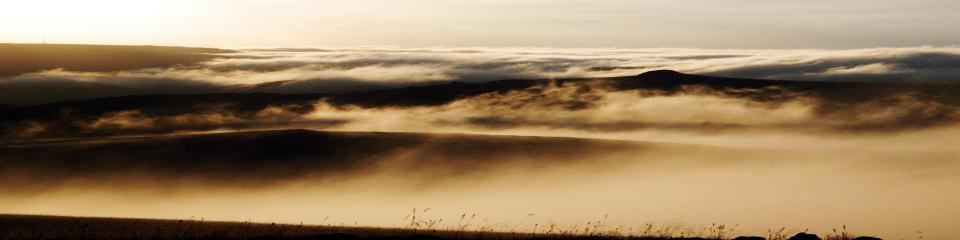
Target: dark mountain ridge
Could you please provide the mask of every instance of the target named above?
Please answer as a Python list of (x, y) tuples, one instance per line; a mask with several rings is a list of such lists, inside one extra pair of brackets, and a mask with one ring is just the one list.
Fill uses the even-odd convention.
[[(248, 93), (172, 94), (137, 95), (66, 101), (32, 106), (12, 107), (0, 119), (16, 118), (20, 113), (39, 112), (61, 108), (119, 110), (141, 104), (158, 107), (163, 106), (162, 102), (151, 103), (151, 101), (176, 101), (181, 104), (200, 103), (209, 101), (221, 103), (235, 101), (250, 103), (261, 101), (264, 105), (276, 100), (280, 103), (289, 103), (306, 100), (311, 101), (323, 98), (329, 98), (331, 102), (338, 104), (349, 104), (367, 107), (400, 106), (424, 106), (444, 104), (462, 98), (495, 92), (500, 93), (548, 84), (562, 85), (594, 81), (608, 84), (616, 90), (648, 89), (671, 92), (680, 91), (687, 86), (698, 86), (720, 91), (733, 91), (745, 89), (790, 90), (814, 93), (825, 96), (842, 97), (851, 100), (866, 100), (885, 94), (892, 94), (910, 92), (940, 97), (945, 97), (960, 90), (960, 84), (897, 83), (885, 82), (847, 82), (768, 80), (716, 77), (685, 74), (669, 70), (649, 71), (635, 76), (604, 78), (547, 79), (531, 80), (502, 80), (483, 83), (473, 83), (455, 82), (344, 93), (340, 94), (318, 93), (290, 94), (252, 92)], [(108, 105), (105, 107), (92, 107), (89, 105)], [(268, 86), (281, 83), (264, 83)], [(113, 102), (130, 102), (121, 104)]]
[(517, 167), (527, 164), (540, 167), (540, 161), (549, 160), (556, 164), (591, 159), (586, 156), (600, 156), (628, 151), (641, 152), (654, 147), (666, 149), (676, 145), (650, 143), (574, 138), (473, 135), (459, 134), (351, 132), (326, 132), (303, 130), (276, 130), (168, 136), (130, 137), (103, 139), (29, 142), (0, 145), (0, 174), (0, 184), (7, 186), (22, 186), (18, 190), (29, 190), (33, 187), (52, 186), (66, 181), (86, 178), (106, 181), (136, 174), (150, 183), (175, 183), (180, 180), (191, 179), (209, 183), (249, 187), (282, 182), (305, 177), (325, 178), (377, 170), (382, 167), (406, 169), (411, 175), (462, 174), (476, 173), (506, 165)]
[(0, 57), (0, 77), (6, 77), (33, 72), (56, 69), (61, 69), (77, 71), (98, 72), (126, 70), (159, 67), (168, 67), (196, 63), (216, 58), (215, 54), (235, 52), (230, 50), (207, 48), (156, 46), (91, 45), (75, 44), (17, 44), (1, 43), (0, 48), (0, 56), (16, 56), (14, 57)]
[[(341, 107), (353, 106), (365, 108), (398, 108), (418, 106), (436, 106), (485, 94), (500, 94), (521, 90), (533, 94), (542, 94), (545, 89), (553, 87), (573, 87), (584, 93), (641, 90), (650, 94), (664, 95), (685, 94), (707, 94), (725, 97), (740, 98), (765, 104), (776, 104), (801, 98), (809, 99), (817, 104), (818, 112), (843, 112), (856, 105), (878, 101), (898, 102), (911, 101), (936, 104), (934, 111), (951, 111), (960, 106), (960, 84), (879, 83), (767, 80), (727, 78), (693, 75), (666, 70), (648, 72), (635, 76), (602, 78), (519, 80), (504, 80), (481, 83), (469, 83), (457, 82), (336, 94), (309, 93), (303, 94), (242, 93), (138, 95), (58, 102), (50, 104), (0, 109), (0, 136), (6, 136), (38, 124), (42, 125), (45, 129), (63, 133), (78, 134), (83, 126), (77, 126), (77, 122), (90, 123), (108, 114), (129, 111), (148, 117), (175, 117), (180, 115), (213, 113), (226, 115), (255, 122), (263, 110), (274, 107), (296, 114), (312, 112), (316, 103), (322, 100), (334, 106)], [(905, 115), (909, 124), (926, 125), (933, 123), (954, 122), (951, 112), (931, 113), (927, 110), (918, 109), (926, 112), (922, 115)], [(213, 129), (217, 126), (205, 126), (199, 130)]]

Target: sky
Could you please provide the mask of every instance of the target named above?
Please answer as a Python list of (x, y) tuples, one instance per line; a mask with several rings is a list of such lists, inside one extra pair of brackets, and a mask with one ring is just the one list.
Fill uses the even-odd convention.
[(1, 0), (0, 5), (0, 42), (25, 42), (176, 45), (226, 47), (324, 46), (333, 47), (360, 46), (431, 47), (578, 47), (645, 48), (657, 47), (777, 49), (818, 48), (825, 49), (954, 45), (960, 43), (960, 2), (947, 0), (859, 0), (839, 1), (817, 0), (806, 1), (738, 0), (719, 1), (697, 0), (669, 1), (643, 0), (418, 0), (180, 0), (158, 1), (134, 0), (35, 0), (31, 1)]

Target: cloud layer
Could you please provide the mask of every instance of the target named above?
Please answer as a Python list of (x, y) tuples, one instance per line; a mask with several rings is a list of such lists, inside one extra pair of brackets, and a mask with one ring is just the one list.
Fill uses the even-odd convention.
[[(26, 105), (81, 98), (153, 93), (271, 92), (276, 93), (339, 93), (452, 81), (483, 82), (507, 79), (538, 79), (628, 76), (655, 69), (671, 69), (687, 73), (743, 78), (795, 80), (914, 82), (960, 82), (960, 47), (916, 47), (843, 50), (716, 50), (694, 49), (558, 49), (536, 48), (426, 48), (422, 49), (372, 48), (325, 49), (311, 48), (247, 49), (205, 62), (166, 68), (151, 68), (134, 70), (83, 72), (64, 70), (37, 72), (0, 80), (0, 104)], [(70, 87), (68, 93), (35, 95), (23, 93), (44, 91), (50, 81), (60, 82), (51, 84)]]
[[(357, 131), (468, 133), (487, 134), (553, 136), (680, 142), (750, 147), (763, 146), (775, 147), (796, 146), (798, 141), (844, 140), (854, 136), (915, 134), (955, 128), (960, 121), (960, 100), (950, 94), (955, 88), (936, 87), (938, 91), (898, 87), (874, 89), (856, 85), (807, 89), (785, 85), (740, 87), (730, 86), (692, 85), (622, 88), (624, 84), (646, 82), (641, 78), (611, 78), (579, 81), (522, 81), (523, 85), (458, 84), (344, 95), (231, 94), (221, 95), (168, 95), (127, 97), (12, 109), (1, 118), (0, 139), (15, 142), (31, 139), (118, 136), (149, 134), (183, 134), (200, 132), (303, 128), (322, 130)], [(788, 141), (770, 141), (768, 137), (793, 139)]]

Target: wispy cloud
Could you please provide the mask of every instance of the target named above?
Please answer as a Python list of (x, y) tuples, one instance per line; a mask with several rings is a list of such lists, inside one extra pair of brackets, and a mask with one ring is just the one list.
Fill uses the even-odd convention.
[[(212, 102), (200, 99), (184, 100), (178, 110), (150, 105), (119, 108), (84, 115), (64, 116), (68, 122), (27, 120), (6, 126), (6, 132), (19, 136), (52, 134), (120, 132), (155, 133), (225, 129), (263, 128), (281, 124), (345, 130), (423, 131), (440, 129), (475, 132), (541, 132), (546, 130), (561, 135), (593, 136), (635, 131), (721, 132), (735, 130), (778, 129), (782, 131), (880, 131), (927, 128), (949, 125), (960, 119), (956, 102), (901, 92), (877, 95), (841, 91), (817, 94), (779, 89), (731, 89), (687, 88), (672, 92), (615, 89), (607, 85), (587, 82), (576, 86), (538, 86), (514, 91), (462, 96), (419, 107), (388, 107), (382, 102), (362, 107), (350, 105), (358, 102), (341, 99), (316, 103), (323, 95), (252, 104), (244, 100), (221, 98)], [(247, 49), (205, 62), (175, 67), (103, 72), (86, 72), (51, 70), (0, 80), (0, 99), (14, 105), (21, 101), (40, 102), (61, 98), (81, 98), (153, 93), (269, 92), (282, 93), (336, 93), (450, 81), (479, 83), (512, 78), (537, 79), (586, 78), (633, 75), (654, 69), (674, 69), (688, 73), (734, 77), (793, 80), (849, 81), (960, 82), (960, 47), (917, 47), (846, 50), (714, 50), (692, 49), (560, 49), (538, 48), (425, 48), (421, 49), (375, 48), (323, 49), (319, 48)], [(62, 93), (52, 92), (47, 85), (68, 86)], [(850, 94), (860, 96), (851, 102)]]
[[(960, 82), (960, 47), (916, 47), (843, 50), (717, 50), (695, 49), (562, 49), (540, 48), (428, 48), (414, 49), (392, 48), (303, 48), (247, 49), (205, 62), (166, 68), (151, 68), (134, 70), (84, 72), (61, 70), (38, 72), (0, 80), (6, 91), (0, 90), (1, 103), (16, 105), (32, 104), (91, 96), (98, 96), (151, 93), (267, 92), (282, 93), (338, 93), (449, 81), (482, 82), (506, 79), (536, 79), (604, 77), (634, 75), (650, 70), (671, 69), (687, 73), (746, 78), (794, 80), (857, 81)], [(50, 95), (49, 99), (16, 99), (16, 92), (40, 91), (29, 86), (46, 79), (101, 84), (111, 87), (122, 87), (128, 90), (73, 96)], [(91, 85), (92, 91), (102, 90)]]

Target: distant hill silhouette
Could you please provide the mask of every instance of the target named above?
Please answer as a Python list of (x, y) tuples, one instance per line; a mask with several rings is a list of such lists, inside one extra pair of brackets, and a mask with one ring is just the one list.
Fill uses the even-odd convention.
[[(414, 86), (431, 85), (430, 82), (419, 83), (398, 82), (400, 83), (380, 82), (370, 82), (351, 80), (339, 80), (320, 79), (316, 80), (288, 80), (268, 82), (253, 84), (237, 84), (212, 90), (215, 92), (222, 93), (275, 93), (294, 94), (315, 93), (338, 94), (383, 89), (387, 89)], [(441, 82), (434, 82), (431, 84), (436, 84)]]
[(7, 103), (21, 105), (30, 105), (48, 103), (52, 100), (74, 100), (133, 95), (150, 93), (147, 91), (138, 89), (122, 87), (99, 83), (79, 81), (67, 79), (9, 79), (0, 81), (0, 103)]
[(233, 52), (228, 50), (209, 48), (202, 48), (150, 46), (91, 45), (69, 44), (0, 44), (0, 78), (45, 70), (60, 69), (89, 72), (131, 70), (135, 69), (159, 67), (169, 67), (177, 65), (190, 64), (211, 59), (216, 57), (210, 54)]
[[(685, 74), (669, 70), (659, 70), (644, 73), (636, 76), (604, 78), (520, 80), (503, 80), (484, 83), (475, 83), (453, 82), (420, 86), (404, 87), (334, 94), (327, 93), (285, 94), (276, 94), (270, 99), (314, 99), (320, 97), (330, 97), (333, 102), (341, 104), (354, 104), (368, 107), (434, 105), (448, 103), (457, 99), (493, 92), (504, 92), (552, 83), (561, 86), (570, 83), (594, 81), (608, 84), (618, 90), (646, 89), (670, 92), (681, 91), (683, 86), (698, 86), (720, 91), (726, 91), (732, 94), (760, 99), (776, 97), (765, 95), (789, 90), (814, 94), (835, 100), (852, 101), (868, 100), (877, 96), (908, 92), (916, 92), (934, 97), (945, 97), (952, 100), (958, 100), (949, 96), (960, 90), (960, 84), (934, 84), (875, 82), (843, 82), (768, 80), (715, 77)], [(221, 89), (226, 92), (212, 94), (221, 97), (231, 95), (230, 99), (242, 99), (244, 95), (259, 96), (257, 89), (262, 91), (288, 82), (271, 82), (248, 86), (239, 85), (233, 88)], [(22, 109), (66, 107), (78, 107), (90, 103), (105, 103), (111, 101), (125, 101), (123, 96), (94, 101), (69, 101), (33, 107), (24, 107)], [(185, 95), (180, 96), (165, 94), (156, 96), (167, 100), (177, 98), (200, 100), (201, 99), (216, 99)], [(149, 101), (150, 96), (130, 96), (138, 101)], [(744, 89), (767, 90), (741, 93)], [(235, 91), (241, 93), (229, 93)]]
[(62, 44), (0, 44), (0, 104), (5, 104), (18, 106), (44, 104), (60, 101), (143, 94), (172, 93), (168, 90), (132, 88), (94, 82), (63, 78), (34, 77), (22, 79), (4, 79), (25, 74), (58, 69), (81, 72), (105, 72), (134, 70), (148, 68), (165, 68), (190, 65), (216, 58), (218, 53), (229, 53), (234, 51), (210, 48), (201, 48), (150, 46), (94, 45)]
[[(411, 167), (411, 173), (434, 174), (475, 173), (507, 164), (515, 166), (547, 160), (556, 163), (591, 159), (584, 156), (611, 154), (626, 151), (645, 151), (652, 147), (669, 147), (675, 145), (573, 138), (468, 135), (458, 134), (392, 133), (326, 132), (302, 130), (282, 130), (170, 136), (120, 138), (104, 141), (55, 141), (0, 145), (0, 172), (13, 173), (0, 176), (0, 182), (7, 186), (23, 186), (23, 190), (67, 180), (94, 176), (98, 179), (108, 179), (134, 173), (151, 175), (140, 178), (172, 182), (182, 179), (204, 179), (215, 184), (235, 184), (239, 187), (245, 184), (270, 184), (303, 177), (342, 176), (361, 171), (372, 170), (388, 162), (404, 162), (397, 167)], [(22, 180), (16, 176), (31, 176)]]
[[(503, 80), (484, 83), (468, 83), (458, 82), (335, 94), (309, 93), (301, 94), (251, 93), (228, 93), (173, 95), (137, 95), (69, 101), (41, 105), (7, 108), (0, 111), (0, 137), (10, 133), (9, 126), (25, 122), (43, 122), (48, 130), (68, 135), (78, 133), (77, 120), (92, 121), (108, 113), (123, 111), (137, 111), (149, 116), (172, 116), (200, 112), (222, 112), (243, 117), (249, 117), (270, 106), (285, 106), (295, 112), (304, 113), (311, 112), (316, 101), (323, 99), (340, 106), (351, 105), (371, 108), (388, 107), (435, 106), (483, 94), (497, 93), (551, 86), (575, 86), (585, 91), (618, 91), (642, 89), (666, 95), (683, 93), (704, 94), (702, 90), (690, 92), (691, 87), (705, 89), (724, 96), (748, 99), (758, 102), (776, 104), (803, 96), (817, 102), (819, 111), (842, 111), (850, 105), (883, 99), (898, 101), (896, 96), (909, 95), (918, 100), (956, 107), (960, 106), (960, 84), (933, 84), (801, 81), (725, 78), (685, 74), (667, 70), (649, 72), (635, 76), (603, 78), (520, 80)], [(956, 120), (948, 114), (941, 114), (932, 119), (925, 116), (915, 119), (906, 119), (898, 124), (905, 126), (919, 126)], [(197, 130), (215, 126), (196, 126)], [(160, 133), (172, 129), (155, 129)]]

